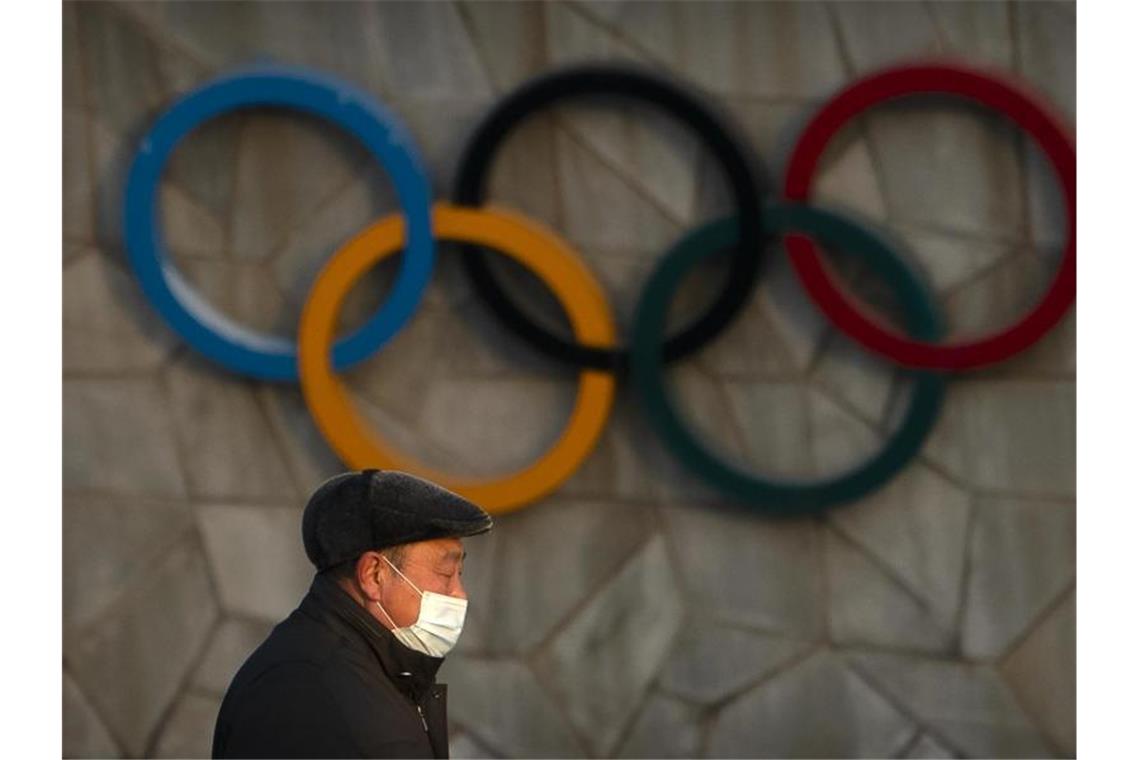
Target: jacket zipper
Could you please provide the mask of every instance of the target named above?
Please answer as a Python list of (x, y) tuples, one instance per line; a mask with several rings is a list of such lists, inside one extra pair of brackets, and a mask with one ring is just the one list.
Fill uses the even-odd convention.
[(425, 733), (430, 733), (421, 707), (417, 703), (416, 708), (422, 723)]

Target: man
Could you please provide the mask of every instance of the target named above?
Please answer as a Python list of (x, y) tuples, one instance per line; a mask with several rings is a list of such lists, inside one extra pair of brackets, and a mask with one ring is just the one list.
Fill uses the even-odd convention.
[(339, 475), (322, 484), (311, 496), (302, 517), (303, 548), (318, 571), (300, 606), (278, 625), (240, 668), (227, 691), (216, 722), (212, 753), (214, 757), (370, 757), (447, 758), (448, 752), (445, 685), (435, 683), (435, 673), (461, 632), (467, 599), (460, 579), (464, 555), (461, 538), (491, 530), (492, 518), (468, 500), (425, 480), (395, 471), (366, 470)]

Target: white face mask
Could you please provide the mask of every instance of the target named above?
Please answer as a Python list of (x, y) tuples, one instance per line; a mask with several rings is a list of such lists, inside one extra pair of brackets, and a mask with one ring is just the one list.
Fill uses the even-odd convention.
[(457, 644), (464, 622), (468, 600), (428, 591), (422, 591), (385, 557), (382, 558), (422, 597), (418, 619), (408, 627), (399, 628), (377, 600), (377, 605), (393, 627), (391, 631), (397, 640), (409, 648), (434, 657), (443, 657)]

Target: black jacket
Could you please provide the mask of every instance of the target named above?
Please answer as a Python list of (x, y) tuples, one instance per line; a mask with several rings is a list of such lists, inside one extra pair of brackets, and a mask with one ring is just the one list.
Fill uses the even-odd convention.
[(448, 758), (446, 707), (446, 687), (433, 681), (442, 659), (427, 656), (405, 647), (331, 579), (318, 574), (297, 609), (278, 625), (236, 673), (221, 705), (215, 728), (212, 752), (214, 758), (265, 757), (345, 758), (349, 757), (406, 758)]

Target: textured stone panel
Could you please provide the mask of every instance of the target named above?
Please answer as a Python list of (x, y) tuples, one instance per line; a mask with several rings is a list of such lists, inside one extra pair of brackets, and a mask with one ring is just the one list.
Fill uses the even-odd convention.
[(122, 741), (127, 755), (145, 755), (148, 738), (178, 691), (184, 677), (203, 647), (217, 615), (204, 560), (195, 543), (189, 542), (170, 552), (167, 558), (142, 585), (135, 587), (123, 600), (120, 610), (83, 636), (65, 656), (72, 672), (116, 737)]
[(249, 114), (244, 126), (233, 199), (231, 245), (234, 255), (242, 259), (261, 260), (285, 243), (289, 234), (324, 204), (331, 201), (361, 166), (369, 166), (372, 161), (362, 145), (330, 123), (303, 114), (257, 113)]
[[(164, 178), (181, 189), (190, 198), (224, 226), (228, 224), (233, 197), (235, 173), (238, 163), (243, 128), (247, 121), (248, 112), (240, 111), (215, 118), (201, 125), (183, 139), (170, 156), (164, 172)], [(192, 86), (204, 81), (204, 77), (194, 76), (186, 85)], [(170, 56), (167, 60), (183, 60)]]
[(972, 536), (970, 557), (971, 568), (963, 628), (962, 650), (970, 658), (985, 659), (1000, 656), (1038, 615), (1074, 580), (1076, 571), (1076, 517), (1074, 505), (986, 498), (980, 502)]
[(833, 399), (838, 398), (847, 404), (867, 422), (879, 423), (883, 420), (900, 375), (895, 367), (887, 361), (869, 352), (842, 334), (836, 333), (828, 340), (810, 377)]
[(118, 8), (109, 3), (77, 3), (79, 43), (83, 51), (88, 100), (102, 119), (119, 130), (139, 130), (164, 106), (165, 92), (157, 67), (158, 51), (153, 42), (145, 36), (140, 26)]
[(842, 645), (863, 644), (918, 651), (950, 654), (954, 643), (955, 631), (951, 625), (940, 624), (935, 614), (923, 600), (888, 574), (886, 570), (848, 541), (829, 530), (825, 542), (828, 572), (829, 606), (829, 623), (833, 640)]
[(1043, 4), (1020, 2), (1014, 5), (1013, 13), (1016, 19), (1018, 61), (1020, 73), (1073, 125), (1076, 121), (1076, 23), (1075, 4), (1071, 2)]
[(1017, 704), (1011, 692), (994, 672), (989, 669), (946, 661), (926, 660), (886, 654), (853, 654), (850, 659), (861, 674), (877, 687), (882, 689), (952, 747), (956, 753), (984, 757), (1043, 757), (1051, 754)]
[(306, 592), (315, 572), (304, 552), (300, 536), (301, 512), (293, 509), (227, 505), (210, 505), (197, 509), (198, 521), (224, 610), (275, 622), (284, 618), (295, 608)]
[(1032, 494), (1073, 495), (1075, 488), (1075, 388), (1072, 382), (1012, 381), (951, 384), (938, 422), (924, 448), (924, 453), (953, 475), (979, 488)]
[[(811, 412), (809, 392), (802, 384), (791, 383), (743, 382), (727, 382), (724, 388), (729, 401), (731, 418), (735, 418), (736, 428), (744, 439), (748, 462), (757, 472), (779, 478), (804, 478), (813, 472), (811, 429)], [(727, 445), (731, 439), (723, 432), (715, 440), (721, 450), (732, 451)], [(719, 420), (724, 418), (701, 415), (707, 427), (723, 427)]]
[(540, 667), (566, 701), (567, 717), (588, 739), (596, 754), (607, 755), (613, 751), (623, 729), (666, 656), (679, 625), (682, 611), (681, 599), (675, 587), (663, 537), (658, 535), (650, 541), (568, 625), (540, 657)]
[(1010, 256), (981, 277), (963, 286), (944, 300), (946, 317), (951, 339), (970, 340), (995, 333), (1012, 325), (1034, 308), (1044, 294), (1051, 274), (1031, 253)]
[(777, 671), (807, 651), (811, 644), (805, 641), (761, 635), (738, 629), (710, 625), (699, 618), (688, 623), (679, 636), (678, 644), (670, 654), (659, 680), (660, 689), (687, 699), (710, 704), (718, 702), (739, 690)]
[(810, 638), (821, 631), (822, 584), (817, 529), (808, 521), (773, 521), (761, 519), (754, 514), (691, 506), (666, 508), (663, 513), (679, 558), (679, 580), (688, 593), (696, 615), (752, 626), (775, 633)]
[(161, 224), (166, 243), (170, 250), (191, 252), (198, 255), (217, 256), (224, 246), (224, 233), (223, 224), (217, 216), (178, 186), (169, 182), (165, 182), (160, 186), (159, 203)]
[(83, 241), (91, 241), (94, 237), (94, 184), (92, 180), (88, 141), (88, 114), (76, 108), (64, 108), (62, 132), (63, 201), (62, 199), (63, 231), (65, 237)]
[(122, 242), (122, 208), (123, 194), (130, 165), (136, 150), (141, 131), (126, 133), (92, 114), (89, 128), (93, 178), (95, 185), (95, 235), (97, 244), (121, 257), (124, 264), (126, 257)]
[[(633, 556), (651, 528), (651, 515), (644, 506), (557, 497), (519, 512), (497, 518), (494, 532), (498, 556), (494, 588), (486, 604), (489, 629), (486, 647), (496, 654), (525, 652), (549, 636), (557, 623), (565, 618)], [(588, 555), (582, 551), (589, 546)]]
[(800, 370), (808, 370), (819, 351), (824, 337), (830, 328), (826, 320), (815, 305), (809, 300), (791, 267), (785, 250), (780, 246), (771, 250), (761, 287), (763, 307), (792, 356), (795, 367)]
[(763, 97), (817, 97), (828, 92), (843, 80), (842, 66), (823, 4), (775, 3), (747, 4), (718, 2), (695, 5), (684, 3), (623, 3), (609, 23), (656, 59), (666, 61), (679, 75), (712, 92)]
[(845, 666), (840, 658), (824, 651), (749, 692), (723, 709), (713, 725), (708, 752), (711, 757), (885, 757), (898, 750), (914, 730), (912, 723)]
[(168, 378), (173, 409), (181, 438), (191, 490), (196, 495), (209, 498), (274, 500), (288, 505), (296, 501), (295, 488), (286, 464), (275, 443), (274, 434), (258, 401), (251, 383), (222, 373), (195, 357), (179, 361), (170, 368)]
[(972, 498), (968, 494), (928, 468), (918, 465), (911, 465), (891, 480), (882, 490), (830, 515), (832, 524), (871, 554), (893, 577), (926, 603), (935, 621), (945, 628), (953, 628), (962, 595), (962, 581)]
[(63, 565), (63, 609), (65, 648), (69, 648), (81, 629), (96, 620), (127, 590), (145, 579), (150, 568), (176, 543), (185, 536), (193, 524), (189, 509), (182, 503), (140, 499), (85, 497), (69, 495), (63, 500), (63, 550), (66, 560)]
[(924, 733), (919, 735), (916, 741), (909, 749), (904, 756), (905, 758), (922, 759), (945, 758), (952, 758), (956, 757), (953, 751), (928, 734)]
[(472, 39), (472, 43), (495, 90), (500, 91), (510, 90), (524, 79), (546, 68), (547, 43), (544, 37), (546, 3), (524, 0), (522, 2), (502, 3), (464, 2), (457, 4), (458, 10)]
[(178, 463), (172, 423), (168, 415), (167, 402), (156, 381), (139, 379), (102, 380), (65, 380), (63, 391), (63, 483), (65, 490), (87, 490), (129, 495), (164, 497), (184, 497), (186, 488)]
[(187, 283), (206, 303), (244, 329), (290, 339), (295, 335), (301, 310), (290, 309), (283, 295), (267, 271), (261, 265), (225, 259), (215, 256), (176, 255), (174, 258)]
[(147, 371), (157, 367), (169, 354), (177, 339), (160, 319), (142, 295), (138, 283), (98, 251), (92, 250), (91, 254), (73, 262), (63, 273), (63, 367), (65, 372)]
[(384, 69), (394, 92), (413, 92), (422, 97), (435, 98), (451, 98), (459, 96), (490, 96), (491, 87), (472, 41), (455, 6), (450, 3), (385, 3), (376, 5), (373, 9), (377, 18)]
[[(898, 250), (920, 270), (928, 286), (941, 295), (961, 287), (1014, 253), (1015, 249), (1011, 246), (979, 238), (949, 234), (922, 226), (891, 225), (891, 233), (903, 245)], [(944, 314), (943, 320), (950, 316)]]
[(215, 630), (204, 655), (192, 676), (192, 684), (195, 688), (220, 697), (224, 694), (237, 671), (248, 657), (267, 637), (271, 630), (269, 625), (247, 620), (230, 618), (223, 620)]
[(830, 396), (816, 389), (807, 394), (810, 419), (809, 441), (814, 463), (814, 470), (817, 479), (831, 479), (860, 466), (871, 460), (883, 448), (883, 434)]
[(64, 105), (82, 107), (86, 105), (86, 94), (83, 80), (84, 76), (82, 54), (79, 46), (78, 25), (78, 3), (64, 3), (62, 10), (62, 80), (63, 96), (62, 101)]
[(469, 733), (458, 733), (451, 731), (449, 737), (449, 757), (458, 760), (480, 758), (494, 758), (496, 754), (485, 748)]
[(1055, 608), (1003, 663), (1001, 668), (1003, 673), (1027, 711), (1056, 748), (1067, 757), (1076, 757), (1076, 624), (1076, 594), (1070, 594), (1062, 604)]
[(644, 65), (650, 61), (650, 57), (634, 45), (620, 37), (569, 3), (543, 3), (545, 14), (545, 39), (548, 65), (552, 66), (601, 61), (631, 63)]
[(923, 5), (912, 3), (844, 2), (831, 5), (843, 44), (851, 63), (858, 73), (868, 72), (910, 58), (925, 56), (939, 52), (939, 36), (931, 14)]
[(687, 758), (698, 757), (701, 737), (700, 712), (692, 706), (676, 700), (654, 694), (648, 698), (616, 756), (626, 758)]
[(1024, 235), (1025, 210), (1020, 189), (1022, 178), (1017, 157), (1017, 144), (1015, 128), (998, 116), (957, 101), (936, 101), (915, 97), (877, 108), (866, 117), (872, 147), (880, 161), (888, 209), (899, 220), (974, 234), (1017, 239)]
[(211, 756), (212, 743), (214, 727), (221, 702), (221, 697), (210, 697), (194, 694), (186, 694), (178, 702), (159, 734), (153, 757), (161, 758), (205, 758)]
[(817, 172), (813, 187), (812, 201), (826, 207), (841, 210), (847, 215), (863, 220), (885, 221), (887, 213), (881, 182), (875, 170), (867, 142), (862, 139), (856, 139), (843, 146), (839, 144), (825, 155)]
[(448, 710), (450, 718), (468, 729), (478, 741), (494, 747), (508, 757), (578, 757), (583, 755), (583, 749), (564, 719), (561, 710), (542, 689), (531, 671), (525, 665), (513, 660), (483, 660), (453, 655), (446, 659), (437, 679), (448, 684)]
[(66, 758), (121, 757), (122, 753), (105, 726), (71, 676), (64, 670), (62, 686), (62, 756)]

